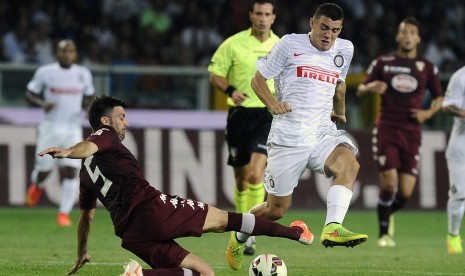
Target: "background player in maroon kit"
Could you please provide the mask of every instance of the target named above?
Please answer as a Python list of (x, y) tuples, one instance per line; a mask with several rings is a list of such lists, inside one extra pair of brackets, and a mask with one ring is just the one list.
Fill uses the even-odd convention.
[(55, 158), (64, 158), (83, 159), (80, 177), (80, 194), (79, 203), (81, 209), (78, 230), (78, 259), (70, 274), (76, 273), (90, 258), (87, 248), (87, 242), (98, 198), (110, 213), (116, 235), (122, 238), (122, 246), (139, 257), (153, 268), (144, 270), (134, 259), (125, 267), (124, 275), (214, 275), (212, 268), (204, 261), (183, 248), (174, 241), (175, 237), (200, 236), (205, 232), (237, 231), (255, 235), (264, 235), (289, 238), (305, 244), (312, 244), (313, 235), (302, 221), (293, 222), (289, 228), (272, 221), (249, 214), (227, 212), (197, 201), (164, 194), (150, 185), (145, 179), (138, 161), (122, 143), (128, 123), (125, 117), (125, 103), (115, 98), (103, 96), (94, 100), (89, 109), (89, 122), (95, 132), (85, 140), (68, 149), (52, 148), (41, 151), (40, 156), (49, 154)]
[[(440, 110), (443, 98), (443, 91), (438, 78), (437, 69), (430, 61), (418, 56), (417, 48), (421, 40), (419, 35), (420, 23), (414, 18), (410, 17), (403, 20), (399, 25), (396, 40), (398, 44), (398, 52), (381, 56), (374, 60), (368, 69), (366, 78), (357, 90), (357, 95), (361, 96), (369, 92), (381, 94), (382, 101), (380, 117), (374, 130), (375, 140), (375, 158), (378, 162), (380, 170), (380, 190), (378, 206), (378, 213), (380, 232), (379, 246), (394, 247), (392, 213), (402, 208), (406, 202), (411, 196), (415, 186), (418, 174), (419, 156), (419, 151), (421, 144), (421, 132), (422, 124)], [(433, 98), (429, 109), (422, 109), (426, 87), (431, 93)]]

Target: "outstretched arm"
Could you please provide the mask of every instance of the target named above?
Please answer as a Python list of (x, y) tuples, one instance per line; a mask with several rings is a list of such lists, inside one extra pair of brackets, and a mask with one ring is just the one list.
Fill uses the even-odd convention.
[(447, 105), (442, 107), (443, 112), (448, 115), (455, 116), (463, 118), (465, 118), (465, 109), (461, 109), (455, 105)]
[(356, 95), (359, 97), (363, 96), (369, 92), (381, 94), (384, 94), (387, 88), (387, 83), (386, 83), (382, 81), (376, 80), (366, 84), (360, 84), (357, 88), (357, 90)]
[(81, 210), (80, 215), (78, 227), (78, 242), (77, 259), (76, 263), (71, 270), (68, 275), (74, 274), (86, 263), (90, 261), (90, 256), (87, 251), (87, 244), (89, 235), (95, 212), (95, 208), (90, 210)]
[(92, 155), (98, 151), (98, 147), (95, 143), (88, 141), (83, 141), (67, 149), (57, 148), (58, 147), (49, 148), (38, 153), (39, 156), (43, 156), (47, 154), (51, 155), (54, 158), (62, 158), (79, 159), (83, 159), (88, 157)]
[(253, 89), (258, 97), (274, 115), (284, 114), (288, 112), (292, 112), (291, 108), (287, 102), (279, 102), (272, 94), (267, 84), (266, 85), (266, 80), (261, 73), (257, 71), (251, 81), (251, 85)]
[(346, 87), (346, 83), (344, 82), (338, 82), (335, 89), (335, 93), (333, 99), (333, 111), (331, 115), (331, 119), (334, 123), (338, 124), (342, 124), (346, 123), (346, 118), (345, 114), (346, 108), (345, 103)]

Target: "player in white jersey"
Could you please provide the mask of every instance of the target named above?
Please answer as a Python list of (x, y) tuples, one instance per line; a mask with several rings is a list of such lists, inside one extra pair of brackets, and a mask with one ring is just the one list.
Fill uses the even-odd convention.
[[(90, 71), (85, 67), (75, 64), (77, 57), (76, 47), (73, 41), (63, 40), (57, 44), (57, 62), (42, 66), (37, 69), (31, 81), (27, 84), (26, 99), (32, 104), (43, 108), (45, 115), (38, 127), (38, 132), (36, 151), (58, 144), (63, 147), (72, 146), (83, 139), (81, 123), (81, 115), (83, 103), (88, 103), (94, 93), (94, 88)], [(45, 181), (55, 165), (59, 166), (60, 177), (62, 182), (62, 191), (57, 222), (60, 226), (71, 226), (69, 214), (73, 207), (76, 200), (79, 186), (77, 173), (81, 164), (80, 160), (64, 159), (57, 160), (50, 157), (40, 158), (36, 157), (35, 163), (31, 178), (31, 184), (27, 193), (26, 205), (33, 207), (37, 204), (44, 189)]]
[(465, 210), (465, 66), (453, 74), (449, 82), (442, 105), (442, 108), (445, 113), (454, 117), (454, 121), (448, 144), (446, 151), (446, 156), (449, 173), (449, 182), (450, 186), (449, 193), (449, 198), (447, 206), (448, 222), (447, 251), (451, 254), (463, 253), (460, 234), (460, 229)]
[[(307, 168), (323, 174), (328, 177), (334, 176), (334, 181), (328, 193), (326, 222), (320, 240), (324, 246), (355, 246), (367, 240), (367, 235), (354, 233), (344, 228), (342, 223), (348, 209), (359, 167), (355, 154), (357, 150), (351, 141), (344, 135), (343, 131), (338, 131), (335, 123), (345, 123), (345, 95), (346, 87), (344, 82), (353, 53), (353, 44), (349, 41), (337, 38), (342, 29), (343, 11), (338, 5), (326, 3), (319, 6), (310, 22), (311, 32), (307, 34), (293, 34), (282, 37), (264, 59), (257, 62), (257, 71), (252, 81), (252, 86), (260, 99), (275, 114), (267, 143), (268, 157), (264, 184), (268, 194), (267, 201), (253, 208), (251, 213), (274, 220), (280, 219), (291, 204), (293, 189), (297, 186), (299, 178)], [(276, 98), (274, 98), (266, 84), (266, 79), (275, 78)], [(246, 235), (237, 233), (238, 242), (245, 241)]]

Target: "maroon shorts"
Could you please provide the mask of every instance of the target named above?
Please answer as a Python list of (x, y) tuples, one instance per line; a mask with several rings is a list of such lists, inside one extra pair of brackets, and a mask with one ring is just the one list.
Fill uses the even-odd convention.
[(373, 145), (374, 157), (378, 164), (380, 170), (382, 171), (390, 169), (396, 169), (402, 172), (414, 175), (418, 175), (419, 165), (419, 154), (421, 143), (421, 131), (408, 131), (397, 128), (379, 126), (372, 131), (374, 136)]
[(190, 253), (174, 241), (175, 238), (193, 236), (200, 237), (203, 232), (203, 228), (208, 210), (208, 205), (197, 201), (164, 194), (163, 193), (151, 200), (142, 203), (132, 212), (131, 221), (126, 228), (122, 240), (122, 247), (132, 252), (143, 260), (153, 268), (165, 268), (178, 267), (182, 260)]

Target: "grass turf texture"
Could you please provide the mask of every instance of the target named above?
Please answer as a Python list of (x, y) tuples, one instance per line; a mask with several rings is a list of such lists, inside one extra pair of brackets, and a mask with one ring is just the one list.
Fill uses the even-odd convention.
[[(377, 248), (377, 228), (375, 211), (350, 211), (345, 220), (345, 226), (350, 230), (369, 234), (369, 240), (363, 245), (353, 248), (338, 247), (325, 249), (319, 242), (325, 213), (321, 211), (293, 211), (287, 213), (286, 217), (279, 222), (288, 225), (292, 220), (301, 219), (308, 223), (316, 237), (313, 245), (305, 246), (291, 240), (263, 237), (257, 237), (257, 255), (268, 251), (283, 258), (288, 268), (288, 276), (311, 275), (465, 275), (463, 264), (465, 255), (447, 255), (445, 243), (447, 224), (445, 211), (405, 211), (397, 213), (395, 219), (397, 248)], [(74, 210), (71, 216), (74, 222), (73, 228), (61, 228), (55, 225), (56, 208), (0, 208), (0, 275), (66, 275), (74, 263), (76, 256), (76, 232), (78, 211)], [(89, 244), (89, 253), (92, 257), (91, 261), (82, 268), (77, 275), (118, 275), (123, 272), (122, 265), (130, 258), (138, 259), (131, 253), (120, 247), (120, 240), (114, 235), (108, 213), (103, 209), (97, 209)], [(254, 256), (246, 256), (242, 270), (233, 271), (228, 268), (224, 256), (229, 235), (227, 233), (217, 234), (210, 233), (200, 238), (186, 238), (178, 239), (179, 243), (211, 264), (218, 276), (237, 275), (247, 275), (248, 267)], [(141, 262), (143, 267), (148, 267), (145, 263)]]

